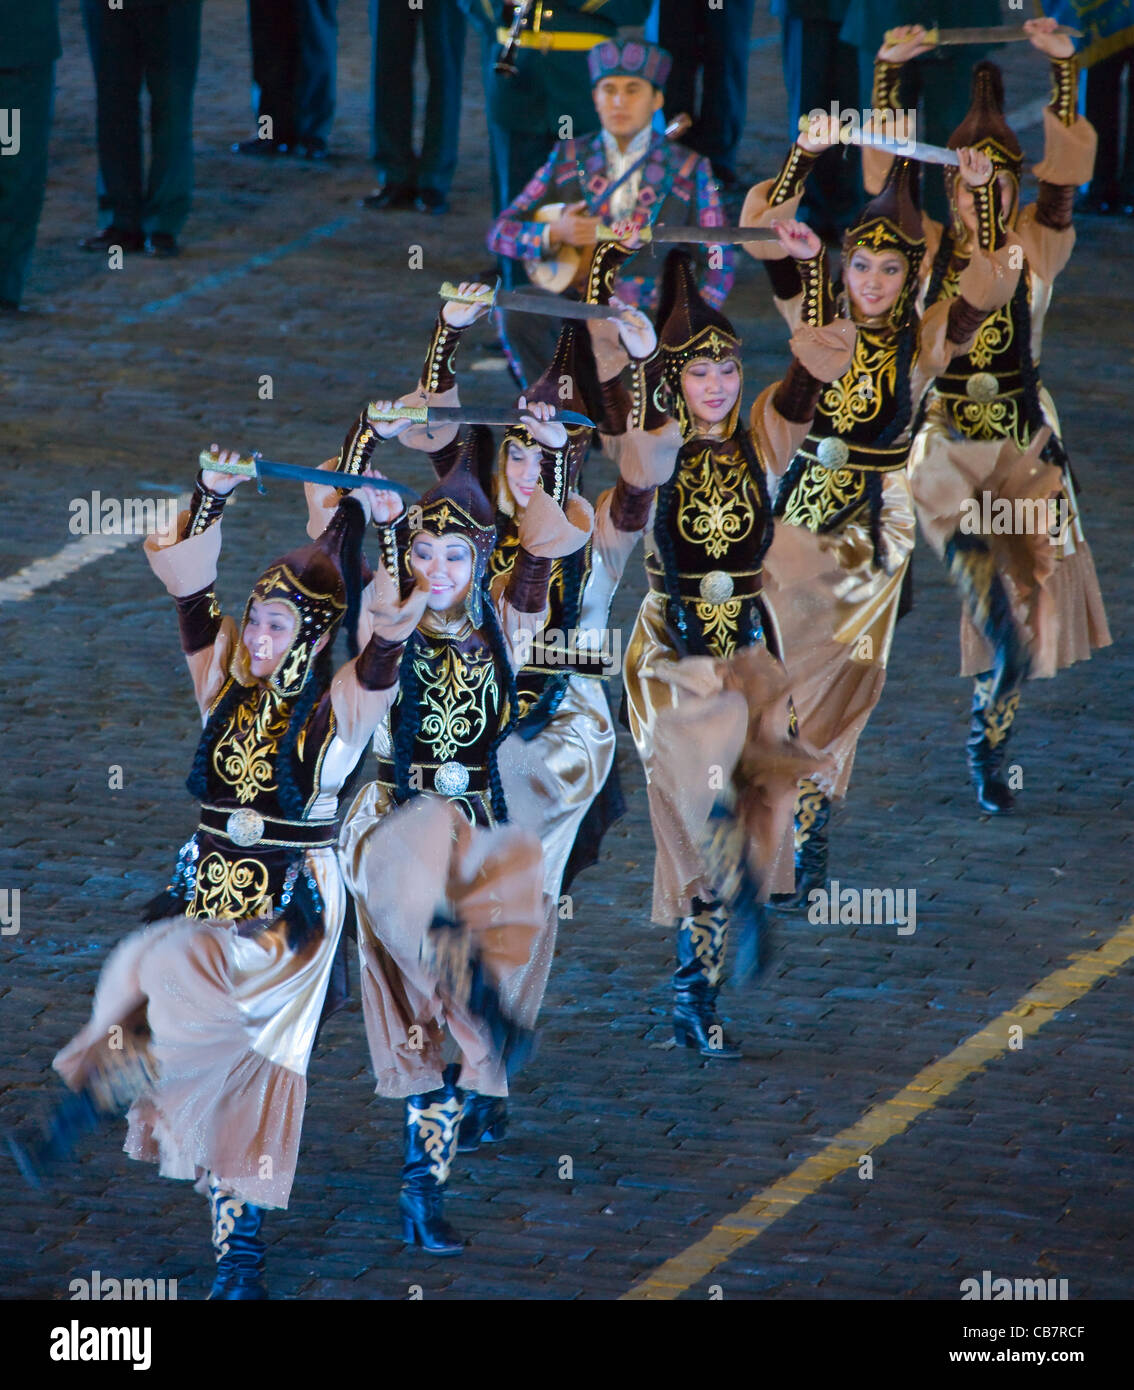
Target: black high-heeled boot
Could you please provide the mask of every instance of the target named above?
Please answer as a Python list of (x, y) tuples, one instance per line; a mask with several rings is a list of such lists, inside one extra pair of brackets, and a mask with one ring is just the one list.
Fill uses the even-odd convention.
[(453, 1063), (443, 1070), (443, 1086), (431, 1092), (407, 1097), (405, 1104), (405, 1154), (399, 1203), (404, 1241), (438, 1255), (456, 1255), (464, 1249), (463, 1240), (443, 1216), (443, 1191), (456, 1150), (464, 1097), (456, 1084), (460, 1068)]
[(1013, 691), (995, 702), (990, 696), (995, 682), (994, 672), (987, 672), (975, 678), (969, 736), (966, 745), (967, 764), (981, 810), (989, 814), (1008, 814), (1014, 809), (1013, 793), (1000, 776), (1006, 750), (1006, 746), (1019, 702), (1019, 690)]
[(508, 1122), (507, 1102), (503, 1097), (481, 1095), (471, 1091), (465, 1093), (464, 1116), (460, 1122), (457, 1153), (477, 1152), (481, 1143), (499, 1143), (506, 1137)]
[(772, 906), (782, 912), (806, 911), (811, 893), (816, 889), (825, 890), (827, 882), (828, 836), (831, 803), (813, 779), (801, 779), (797, 793), (794, 817), (794, 842), (795, 888), (791, 894), (774, 894), (771, 899)]
[(703, 1056), (717, 1060), (731, 1060), (741, 1057), (741, 1051), (726, 1037), (723, 1026), (715, 1013), (725, 956), (728, 921), (719, 904), (706, 904), (695, 898), (693, 902), (694, 913), (681, 919), (678, 925), (677, 940), (678, 966), (673, 976), (674, 996), (673, 1019), (674, 1038), (678, 1045), (696, 1049)]
[(265, 1244), (260, 1234), (263, 1220), (263, 1209), (219, 1189), (214, 1181), (210, 1180), (208, 1192), (213, 1225), (212, 1240), (217, 1262), (215, 1278), (207, 1300), (267, 1300), (270, 1296), (266, 1285), (264, 1266)]

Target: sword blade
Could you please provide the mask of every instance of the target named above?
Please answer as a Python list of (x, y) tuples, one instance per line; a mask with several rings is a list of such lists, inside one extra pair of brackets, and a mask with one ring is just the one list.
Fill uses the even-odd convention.
[[(367, 416), (372, 422), (391, 422), (407, 420), (427, 428), (445, 425), (516, 425), (522, 423), (526, 413), (509, 406), (471, 404), (448, 407), (424, 406), (395, 406), (387, 410), (378, 411), (372, 406), (368, 407)], [(594, 422), (584, 414), (566, 410), (557, 410), (554, 419), (566, 425), (594, 427)]]
[[(992, 26), (983, 28), (978, 26), (934, 30), (927, 35), (928, 40), (939, 45), (998, 44), (1029, 40), (1030, 35), (1020, 26)], [(1060, 26), (1053, 32), (1075, 38), (1083, 37), (1081, 31), (1065, 26)]]
[(500, 291), (496, 297), (496, 303), (499, 307), (546, 317), (577, 319), (617, 319), (618, 311), (608, 306), (562, 299), (552, 295), (544, 296), (529, 294), (517, 291)]
[(714, 228), (673, 226), (660, 224), (642, 229), (642, 240), (662, 243), (679, 243), (706, 245), (778, 241), (776, 234), (770, 230), (747, 227), (725, 226)]
[(333, 470), (314, 468), (267, 460), (256, 455), (244, 456), (232, 463), (222, 464), (208, 451), (202, 451), (199, 457), (200, 468), (228, 474), (251, 477), (258, 479), (268, 476), (348, 489), (367, 487), (377, 490), (390, 491), (411, 502), (418, 500), (419, 494), (406, 485), (387, 478), (372, 478), (340, 473)]
[(844, 136), (846, 143), (882, 150), (896, 156), (925, 163), (959, 167), (959, 156), (955, 150), (915, 141), (901, 141), (868, 132), (850, 131)]

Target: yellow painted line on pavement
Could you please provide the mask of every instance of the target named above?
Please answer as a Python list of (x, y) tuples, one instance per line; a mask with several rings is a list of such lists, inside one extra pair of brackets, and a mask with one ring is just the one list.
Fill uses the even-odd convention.
[(890, 1100), (872, 1108), (853, 1125), (837, 1134), (826, 1146), (785, 1177), (765, 1188), (735, 1213), (713, 1226), (706, 1236), (661, 1265), (622, 1296), (623, 1300), (674, 1300), (709, 1275), (830, 1180), (858, 1166), (860, 1157), (876, 1150), (889, 1139), (903, 1132), (940, 1100), (1009, 1049), (1010, 1028), (1019, 1027), (1021, 1037), (1032, 1035), (1101, 980), (1113, 974), (1134, 957), (1134, 916), (1098, 947), (1072, 956), (1068, 965), (1050, 974), (1022, 996), (1017, 1003), (940, 1060), (927, 1066)]

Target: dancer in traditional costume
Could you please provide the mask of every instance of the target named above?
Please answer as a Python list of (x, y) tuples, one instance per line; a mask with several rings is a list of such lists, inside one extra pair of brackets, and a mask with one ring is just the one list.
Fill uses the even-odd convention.
[[(765, 475), (782, 469), (806, 433), (821, 383), (839, 375), (849, 359), (854, 335), (850, 323), (833, 324), (820, 242), (803, 224), (788, 222), (780, 230), (781, 244), (799, 267), (808, 293), (792, 343), (794, 359), (784, 379), (759, 395), (747, 426), (740, 423), (741, 389), (740, 341), (730, 322), (698, 294), (689, 258), (679, 251), (667, 257), (658, 317), (659, 352), (653, 363), (635, 369), (635, 399), (644, 426), (654, 429), (671, 414), (667, 479), (659, 489), (645, 560), (649, 585), (627, 650), (624, 675), (630, 728), (646, 771), (650, 814), (656, 848), (652, 917), (655, 923), (678, 927), (673, 1024), (676, 1041), (711, 1058), (737, 1058), (716, 1016), (730, 914), (740, 900), (732, 884), (746, 877), (751, 886), (745, 911), (758, 926), (759, 899), (777, 885), (775, 862), (791, 858), (782, 852), (798, 777), (816, 761), (794, 742), (787, 678), (776, 656), (782, 649), (763, 598), (762, 567), (773, 529)], [(747, 934), (738, 953), (743, 974), (751, 971), (753, 943)], [(718, 855), (718, 828), (729, 845)]]
[(63, 1155), (78, 1132), (129, 1102), (127, 1154), (158, 1164), (164, 1176), (194, 1181), (210, 1200), (217, 1265), (210, 1299), (266, 1299), (262, 1211), (288, 1206), (300, 1141), (308, 1063), (329, 990), (343, 1000), (334, 980), (347, 899), (335, 852), (338, 795), (361, 759), (396, 690), (386, 676), (383, 616), (369, 610), (375, 592), (369, 587), (361, 599), (374, 633), (359, 656), (333, 671), (330, 646), (344, 617), (352, 631), (359, 612), (359, 545), (368, 516), (391, 517), (403, 508), (395, 493), (362, 491), (340, 503), (321, 538), (278, 559), (264, 572), (248, 600), (240, 626), (221, 616), (214, 590), (225, 499), (241, 478), (220, 470), (237, 456), (217, 454), (217, 468), (200, 473), (191, 507), (174, 535), (146, 539), (146, 557), (177, 606), (182, 642), (204, 728), (187, 786), (202, 803), (198, 829), (182, 848), (171, 885), (150, 908), (161, 919), (117, 946), (101, 972), (90, 1021), (53, 1062), (75, 1095), (60, 1108), (48, 1138), (17, 1151), (29, 1178)]
[[(496, 544), (495, 511), (487, 494), (493, 449), (490, 431), (475, 426), (458, 445), (449, 471), (396, 528), (385, 528), (381, 568), (429, 584), (425, 612), (388, 654), (388, 675), (398, 683), (389, 719), (376, 735), (377, 777), (360, 792), (346, 819), (339, 848), (345, 877), (357, 907), (364, 1015), (378, 1094), (405, 1100), (405, 1162), (399, 1206), (405, 1239), (437, 1254), (456, 1254), (464, 1243), (443, 1216), (443, 1195), (454, 1154), (467, 1090), (481, 1097), (505, 1097), (508, 1074), (522, 1058), (528, 1035), (500, 1004), (508, 976), (538, 951), (545, 927), (539, 835), (510, 824), (498, 763), (499, 747), (514, 726), (518, 705), (515, 672), (546, 616), (548, 580), (553, 563), (575, 553), (589, 538), (591, 515), (579, 498), (568, 500), (568, 516), (542, 492), (531, 499), (520, 521), (516, 557), (506, 583), (494, 596), (488, 589), (490, 559)], [(545, 446), (562, 450), (567, 436), (548, 406), (535, 405), (526, 425)], [(460, 1060), (446, 1065), (443, 1049), (447, 1029)], [(393, 435), (400, 427), (378, 425), (377, 434)]]
[[(767, 563), (766, 596), (780, 626), (791, 687), (803, 737), (828, 759), (826, 767), (800, 782), (795, 813), (795, 891), (776, 900), (782, 909), (806, 908), (811, 891), (825, 888), (831, 800), (846, 796), (859, 737), (881, 695), (904, 579), (914, 541), (915, 519), (905, 467), (918, 402), (930, 382), (970, 345), (980, 317), (1010, 300), (1016, 281), (1007, 248), (975, 252), (952, 303), (938, 305), (919, 318), (916, 303), (925, 242), (921, 216), (911, 196), (909, 161), (895, 160), (883, 191), (865, 207), (845, 237), (842, 303), (858, 327), (854, 353), (848, 368), (819, 394), (814, 423), (779, 479), (775, 495), (776, 541)], [(761, 226), (796, 212), (807, 172), (833, 132), (817, 129), (800, 135), (778, 177), (750, 189), (741, 222)], [(765, 259), (781, 311), (794, 323), (801, 300), (796, 262)], [(973, 187), (992, 179), (988, 156), (961, 150), (962, 176)]]
[[(1051, 59), (1053, 94), (1044, 114), (1045, 147), (1036, 202), (1020, 209), (1021, 145), (1004, 119), (1002, 75), (992, 62), (976, 65), (971, 110), (949, 140), (950, 148), (978, 148), (992, 161), (997, 177), (991, 196), (973, 192), (949, 170), (945, 177), (953, 221), (947, 229), (925, 218), (930, 253), (924, 299), (927, 307), (953, 302), (974, 247), (1000, 247), (1011, 229), (1024, 254), (1023, 270), (1013, 299), (976, 324), (973, 344), (937, 377), (923, 404), (922, 422), (909, 459), (910, 480), (922, 530), (945, 562), (962, 595), (961, 675), (975, 677), (966, 759), (981, 810), (992, 815), (1012, 811), (1014, 797), (1001, 772), (1024, 678), (1049, 677), (1111, 642), (1105, 612), (1055, 407), (1038, 374), (1042, 335), (1056, 277), (1067, 263), (1074, 243), (1072, 205), (1077, 187), (1091, 178), (1096, 142), (1094, 129), (1076, 113), (1076, 66), (1070, 38), (1054, 33), (1054, 18), (1027, 22), (1033, 47)], [(923, 50), (921, 29), (913, 27), (877, 55), (875, 89), (880, 107), (897, 103), (903, 62)]]

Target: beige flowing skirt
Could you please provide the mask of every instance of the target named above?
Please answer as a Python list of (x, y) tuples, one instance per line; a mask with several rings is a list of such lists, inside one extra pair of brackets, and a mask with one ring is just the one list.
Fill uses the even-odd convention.
[(456, 806), (441, 797), (424, 793), (398, 808), (378, 783), (364, 786), (346, 818), (340, 840), (340, 864), (357, 909), (363, 1012), (378, 1095), (400, 1098), (440, 1088), (446, 1029), (460, 1052), (462, 1087), (489, 1095), (506, 1096), (508, 1083), (485, 1026), (455, 998), (430, 962), (429, 927), (438, 912), (459, 921), (473, 937), (487, 973), (503, 993), (512, 974), (527, 962), (545, 930), (542, 857), (538, 836), (511, 824), (487, 829), (472, 826)]
[(667, 927), (692, 911), (692, 899), (716, 900), (716, 887), (707, 877), (700, 841), (715, 801), (730, 784), (738, 785), (737, 814), (747, 833), (749, 867), (765, 894), (791, 890), (793, 883), (791, 832), (796, 783), (816, 767), (813, 750), (789, 737), (788, 680), (780, 663), (762, 646), (745, 649), (726, 661), (701, 656), (678, 658), (665, 624), (665, 596), (653, 590), (644, 597), (626, 653), (624, 673), (630, 728), (646, 774), (648, 803), (656, 849), (652, 911), (653, 922)]
[[(1069, 520), (1061, 537), (1040, 531), (984, 536), (1030, 649), (1033, 678), (1048, 678), (1112, 642), (1091, 551), (1085, 539), (1072, 484), (1064, 482), (1059, 469), (1037, 459), (1045, 439), (1037, 438), (1025, 452), (1011, 440), (986, 442), (956, 439), (939, 412), (931, 409), (910, 453), (910, 479), (919, 520), (925, 535), (940, 556), (961, 525), (966, 507), (975, 498), (983, 511), (986, 492), (990, 518), (998, 502), (1007, 502), (1015, 513), (1016, 502), (1055, 501)], [(993, 651), (963, 609), (960, 622), (961, 676), (975, 676), (993, 665)], [(1058, 431), (1058, 417), (1048, 392), (1040, 390), (1045, 419)]]
[(311, 850), (306, 858), (326, 906), (324, 936), (301, 953), (289, 951), (281, 928), (241, 937), (235, 923), (178, 917), (162, 921), (130, 935), (110, 955), (100, 975), (90, 1021), (54, 1059), (54, 1067), (73, 1090), (118, 1070), (135, 1024), (144, 1023), (150, 1034), (148, 1050), (158, 1081), (130, 1107), (125, 1151), (131, 1158), (158, 1163), (163, 1176), (193, 1181), (204, 1191), (207, 1173), (234, 1196), (264, 1207), (287, 1207), (296, 1166), (306, 1094), (306, 1073), (342, 927), (346, 899), (333, 849)]
[(803, 527), (780, 524), (765, 563), (765, 599), (776, 616), (782, 637), (784, 658), (802, 739), (826, 760), (812, 776), (828, 797), (843, 797), (848, 789), (858, 741), (881, 696), (908, 556), (889, 574), (872, 566), (873, 547), (868, 524), (856, 520), (832, 535), (817, 535)]
[(499, 757), (502, 782), (512, 822), (537, 831), (543, 847), (545, 930), (534, 944), (531, 959), (508, 980), (503, 993), (506, 1010), (524, 1027), (533, 1028), (547, 987), (561, 911), (560, 888), (579, 828), (613, 768), (617, 740), (602, 682), (573, 675), (555, 715), (537, 737), (527, 742), (514, 735), (504, 742)]

